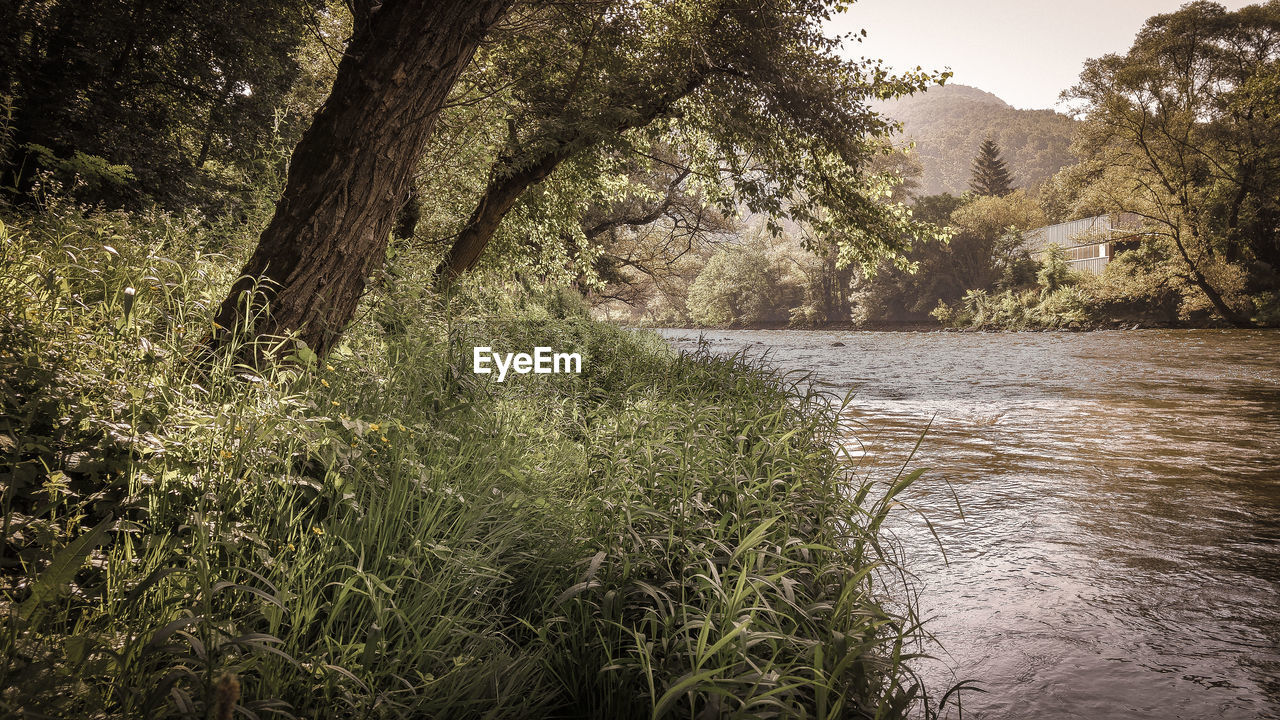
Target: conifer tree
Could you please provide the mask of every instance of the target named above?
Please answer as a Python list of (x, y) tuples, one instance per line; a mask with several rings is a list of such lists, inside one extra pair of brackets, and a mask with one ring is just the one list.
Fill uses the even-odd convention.
[(984, 140), (973, 162), (970, 188), (976, 195), (1003, 197), (1012, 193), (1012, 179), (1005, 162), (1001, 159), (998, 144), (989, 136)]

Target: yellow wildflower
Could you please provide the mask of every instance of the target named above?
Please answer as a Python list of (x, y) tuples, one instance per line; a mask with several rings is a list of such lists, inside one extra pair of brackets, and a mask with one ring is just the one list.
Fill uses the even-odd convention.
[(327, 388), (330, 387), (330, 383), (326, 380), (325, 379), (321, 379), (320, 381), (323, 386)]
[(380, 425), (377, 423), (372, 423), (369, 427), (370, 430), (376, 432), (380, 430)]

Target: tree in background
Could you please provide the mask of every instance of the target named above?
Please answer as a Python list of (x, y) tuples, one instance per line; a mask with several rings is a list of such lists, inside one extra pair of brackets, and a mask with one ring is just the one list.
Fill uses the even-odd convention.
[[(450, 1), (414, 0), (380, 3), (369, 0), (356, 0), (353, 5), (354, 33), (338, 68), (332, 91), (293, 153), (285, 189), (269, 225), (218, 313), (215, 324), (224, 331), (244, 326), (247, 317), (256, 316), (255, 333), (274, 336), (292, 331), (317, 353), (323, 354), (333, 345), (353, 316), (371, 270), (383, 259), (397, 211), (402, 207), (428, 135), (451, 90), (483, 38), (508, 10), (508, 0)], [(220, 331), (214, 342), (223, 342), (226, 334)]]
[(800, 303), (800, 290), (783, 257), (768, 243), (769, 233), (757, 232), (756, 237), (746, 244), (722, 249), (712, 256), (689, 290), (687, 302), (689, 317), (697, 324), (708, 326), (729, 326), (785, 323), (789, 321), (791, 309)]
[[(841, 243), (823, 240), (812, 225), (785, 219), (774, 221), (763, 213), (745, 218), (745, 232), (727, 226), (717, 241), (725, 247), (718, 253), (707, 252), (711, 245), (703, 244), (701, 252), (690, 253), (680, 265), (677, 282), (665, 282), (658, 293), (647, 298), (643, 310), (632, 315), (635, 321), (644, 323), (707, 324), (788, 324), (794, 327), (809, 327), (850, 321), (849, 290), (857, 269), (841, 257)], [(895, 148), (886, 141), (868, 163), (867, 175), (889, 180), (880, 203), (909, 203), (922, 168), (912, 148)], [(773, 285), (760, 294), (761, 283), (744, 277), (740, 282), (730, 277), (730, 271), (741, 270), (749, 275), (762, 267), (774, 275)], [(694, 284), (687, 279), (691, 268), (698, 285), (699, 297), (692, 296)], [(770, 223), (777, 222), (776, 232), (770, 232)], [(715, 298), (718, 310), (708, 310)], [(732, 296), (738, 311), (727, 302)], [(750, 236), (752, 240), (740, 241), (740, 235)]]
[(273, 129), (274, 114), (300, 73), (293, 56), (323, 6), (322, 0), (190, 0), (178, 3), (144, 0), (126, 3), (103, 0), (53, 0), (45, 2), (5, 2), (0, 5), (0, 92), (13, 105), (11, 157), (0, 159), (4, 185), (28, 192), (37, 170), (66, 170), (89, 182), (78, 193), (82, 201), (120, 204), (154, 197), (174, 207), (188, 201), (210, 164), (248, 166)]
[(1078, 84), (1066, 94), (1082, 103), (1086, 119), (1077, 147), (1092, 181), (1086, 193), (1093, 205), (1142, 215), (1151, 230), (1169, 241), (1182, 273), (1197, 287), (1221, 317), (1236, 325), (1250, 325), (1248, 292), (1272, 292), (1280, 285), (1280, 103), (1280, 2), (1274, 1), (1229, 12), (1216, 2), (1192, 2), (1176, 12), (1150, 18), (1127, 53), (1089, 60)]
[(992, 137), (988, 137), (983, 141), (973, 162), (970, 184), (971, 191), (978, 195), (987, 196), (1004, 197), (1012, 192), (1012, 179), (1004, 161), (1000, 156), (1000, 148)]
[(1045, 217), (1038, 204), (1024, 190), (1017, 190), (1003, 197), (991, 196), (977, 197), (951, 214), (951, 224), (956, 230), (953, 242), (952, 273), (966, 289), (989, 288), (1002, 283), (1016, 282), (1020, 267), (1027, 256), (1022, 237), (1023, 232), (1046, 224)]

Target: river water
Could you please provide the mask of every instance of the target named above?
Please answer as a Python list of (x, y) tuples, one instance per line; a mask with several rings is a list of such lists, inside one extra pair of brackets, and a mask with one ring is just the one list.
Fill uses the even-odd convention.
[[(910, 466), (931, 468), (907, 498), (933, 522), (948, 561), (922, 521), (910, 513), (899, 515), (893, 530), (903, 540), (929, 624), (944, 650), (922, 670), (933, 687), (975, 678), (986, 692), (963, 694), (964, 718), (1059, 719), (1280, 718), (1280, 332), (1194, 330), (999, 334), (765, 331), (706, 331), (703, 336), (714, 353), (747, 352), (780, 368), (809, 371), (818, 384), (841, 395), (854, 388), (851, 447), (865, 451), (863, 471), (890, 478), (928, 427)], [(698, 331), (666, 330), (662, 334), (679, 349), (697, 347)]]

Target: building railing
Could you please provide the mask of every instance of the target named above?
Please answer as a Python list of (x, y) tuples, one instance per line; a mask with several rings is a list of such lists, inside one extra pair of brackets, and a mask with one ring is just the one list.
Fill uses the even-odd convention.
[(1093, 274), (1101, 274), (1111, 258), (1104, 256), (1102, 257), (1096, 257), (1079, 260), (1072, 260), (1068, 261), (1068, 266), (1073, 270), (1079, 272), (1085, 272)]

